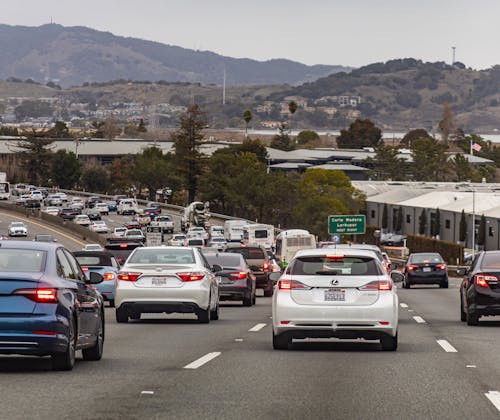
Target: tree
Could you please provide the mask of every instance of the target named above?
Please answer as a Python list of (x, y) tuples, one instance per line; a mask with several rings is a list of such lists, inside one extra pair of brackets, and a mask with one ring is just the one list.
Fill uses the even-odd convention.
[(468, 181), (472, 180), (473, 169), (468, 160), (464, 156), (463, 154), (457, 153), (451, 160), (451, 165), (453, 169), (454, 174), (454, 178), (455, 182)]
[(275, 135), (271, 141), (270, 147), (273, 148), (286, 151), (290, 151), (296, 149), (288, 134), (286, 130), (285, 124), (280, 124), (279, 129), (279, 134)]
[(29, 118), (52, 117), (54, 112), (54, 108), (48, 103), (43, 101), (33, 100), (25, 100), (19, 105), (14, 109), (14, 113), (18, 121), (23, 121)]
[(421, 214), (419, 218), (419, 234), (424, 236), (426, 228), (427, 224), (427, 216), (425, 208), (423, 208)]
[(52, 154), (53, 154), (51, 145), (54, 141), (53, 139), (42, 137), (40, 136), (45, 136), (45, 132), (38, 132), (33, 129), (32, 131), (24, 133), (26, 139), (19, 142), (15, 147), (22, 150), (16, 152), (16, 154), (19, 159), (20, 167), (25, 170), (28, 179), (31, 184), (38, 185), (43, 185), (47, 183), (49, 177), (52, 160), (51, 162)]
[(106, 193), (111, 185), (109, 174), (105, 168), (100, 165), (86, 167), (83, 171), (81, 178), (81, 182), (82, 186), (85, 190), (94, 192), (95, 193)]
[(442, 118), (438, 125), (441, 133), (441, 137), (444, 143), (447, 144), (450, 134), (454, 133), (455, 127), (454, 116), (453, 112), (449, 103), (445, 102), (443, 105)]
[(310, 145), (312, 146), (317, 145), (320, 141), (320, 136), (315, 131), (309, 130), (302, 130), (297, 136), (297, 144), (304, 146), (305, 145)]
[(245, 122), (245, 138), (249, 137), (248, 136), (248, 126), (250, 122), (252, 119), (252, 114), (251, 110), (247, 109), (248, 110), (245, 110), (243, 114), (243, 118)]
[(462, 210), (459, 225), (459, 241), (461, 242), (465, 242), (467, 233), (467, 223), (465, 215), (464, 210)]
[(414, 129), (407, 132), (401, 141), (401, 145), (407, 147), (411, 146), (414, 141), (423, 138), (427, 138), (431, 137), (430, 134), (424, 129), (420, 128), (418, 129)]
[(112, 116), (105, 119), (102, 129), (105, 138), (109, 139), (107, 140), (112, 140), (121, 133), (121, 129), (118, 125), (117, 121), (115, 117)]
[(71, 136), (69, 132), (69, 130), (66, 124), (62, 121), (56, 121), (53, 128), (52, 128), (47, 132), (47, 136), (49, 137), (58, 138), (70, 138)]
[(422, 138), (414, 141), (411, 148), (413, 163), (411, 167), (415, 181), (445, 181), (450, 174), (451, 168), (447, 161), (448, 157), (446, 153), (448, 147), (446, 144), (440, 143), (434, 138)]
[(290, 115), (290, 127), (291, 125), (291, 121), (293, 116), (297, 110), (298, 107), (296, 102), (294, 101), (290, 101), (288, 105), (288, 107)]
[(484, 247), (486, 238), (486, 218), (483, 213), (481, 217), (478, 229), (477, 238), (477, 245), (482, 246)]
[(132, 176), (133, 180), (137, 181), (140, 186), (145, 186), (149, 192), (149, 199), (153, 200), (155, 197), (156, 190), (170, 184), (167, 180), (171, 171), (163, 155), (162, 150), (156, 147), (151, 147), (145, 149), (140, 153), (135, 156), (135, 163), (132, 172)]
[(367, 158), (366, 163), (373, 166), (373, 170), (371, 172), (375, 180), (406, 180), (406, 172), (404, 169), (407, 165), (405, 159), (398, 157), (399, 151), (396, 147), (382, 145), (376, 148), (376, 154), (374, 158)]
[(81, 165), (75, 153), (64, 150), (58, 150), (54, 155), (54, 157), (51, 169), (51, 178), (53, 184), (63, 189), (73, 189), (79, 181), (81, 173)]
[(382, 229), (386, 230), (388, 227), (388, 208), (387, 203), (384, 203), (383, 211), (382, 216)]
[(362, 120), (363, 119), (358, 119), (351, 123), (348, 130), (343, 129), (337, 139), (337, 146), (340, 148), (350, 148), (357, 149), (365, 147), (379, 147), (382, 143), (382, 133), (380, 129), (374, 125), (372, 121), (368, 119)]
[(194, 104), (189, 107), (186, 113), (180, 117), (179, 127), (171, 136), (174, 143), (173, 147), (175, 152), (175, 156), (176, 168), (188, 192), (188, 201), (193, 202), (195, 198), (199, 176), (201, 175), (204, 159), (200, 149), (203, 138), (203, 130), (207, 124), (206, 114), (201, 110), (197, 104)]

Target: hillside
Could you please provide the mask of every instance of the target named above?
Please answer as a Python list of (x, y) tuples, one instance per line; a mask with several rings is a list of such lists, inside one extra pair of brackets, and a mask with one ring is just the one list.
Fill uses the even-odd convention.
[(278, 59), (261, 62), (249, 59), (237, 59), (223, 56), (207, 51), (197, 51), (140, 39), (116, 36), (110, 33), (99, 31), (84, 27), (65, 27), (54, 23), (35, 27), (0, 25), (0, 80), (12, 77), (23, 79), (32, 79), (39, 82), (54, 81), (64, 87), (95, 82), (104, 82), (117, 79), (199, 83), (208, 84), (222, 84), (224, 68), (226, 72), (228, 85), (250, 85), (285, 84), (295, 85), (350, 68), (341, 66), (316, 65), (310, 66), (288, 60)]

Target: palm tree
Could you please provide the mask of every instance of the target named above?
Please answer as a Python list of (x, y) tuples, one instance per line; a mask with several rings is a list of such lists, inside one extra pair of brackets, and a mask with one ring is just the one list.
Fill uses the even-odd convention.
[(247, 131), (248, 133), (248, 126), (250, 122), (252, 119), (252, 112), (248, 109), (246, 110), (245, 110), (243, 114), (243, 118), (246, 124), (245, 133), (245, 138), (249, 137), (248, 136)]

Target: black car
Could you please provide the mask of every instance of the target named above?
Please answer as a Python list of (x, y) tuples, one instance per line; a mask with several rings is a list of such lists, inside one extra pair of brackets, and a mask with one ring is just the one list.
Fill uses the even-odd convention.
[(67, 220), (72, 221), (78, 213), (75, 209), (71, 208), (62, 208), (59, 213), (59, 218), (60, 216), (63, 220)]
[(469, 269), (464, 268), (458, 269), (458, 275), (465, 275), (460, 286), (460, 309), (461, 321), (467, 322), (467, 325), (478, 325), (480, 316), (491, 316), (500, 315), (500, 251), (482, 251), (477, 255)]
[(142, 229), (142, 227), (140, 223), (134, 220), (127, 222), (122, 225), (128, 229)]
[(146, 208), (152, 208), (157, 210), (158, 214), (161, 214), (162, 209), (161, 204), (162, 203), (156, 202), (148, 202), (146, 206)]
[(214, 272), (220, 279), (220, 300), (226, 300), (235, 301), (242, 300), (243, 306), (252, 306), (256, 301), (256, 281), (255, 277), (241, 254), (219, 253), (207, 253), (203, 255), (211, 266), (219, 266), (223, 269)]
[(101, 201), (101, 198), (97, 196), (92, 196), (88, 197), (85, 203), (85, 207), (88, 208), (94, 208), (96, 203)]
[(138, 240), (133, 240), (126, 238), (110, 238), (108, 242), (104, 247), (105, 251), (114, 256), (117, 261), (120, 265), (123, 265), (128, 257), (132, 252), (135, 248), (145, 246), (142, 242)]
[(97, 220), (101, 220), (102, 219), (101, 214), (99, 211), (94, 208), (90, 208), (92, 209), (88, 209), (83, 213), (86, 214), (88, 216), (91, 221)]
[(0, 354), (14, 354), (38, 356), (51, 356), (53, 368), (59, 370), (71, 370), (75, 363), (75, 352), (82, 349), (83, 360), (100, 360), (103, 354), (104, 338), (104, 317), (103, 298), (94, 286), (104, 280), (99, 273), (93, 273), (87, 279), (79, 264), (71, 252), (58, 243), (53, 243), (34, 241), (3, 241), (0, 250), (0, 282), (1, 286), (0, 325)]
[(409, 255), (406, 265), (403, 270), (404, 277), (403, 282), (403, 287), (408, 289), (413, 284), (437, 284), (442, 288), (448, 288), (448, 275), (447, 266), (442, 257), (439, 253), (413, 253)]
[(39, 200), (35, 199), (26, 199), (24, 203), (24, 207), (34, 209), (39, 209), (41, 208), (41, 204)]
[(267, 253), (266, 249), (262, 246), (255, 244), (241, 244), (229, 243), (226, 248), (225, 252), (230, 253), (238, 253), (242, 255), (252, 271), (256, 278), (256, 282), (257, 288), (264, 289), (264, 297), (271, 297), (273, 293), (274, 282), (268, 277), (272, 270), (271, 262)]

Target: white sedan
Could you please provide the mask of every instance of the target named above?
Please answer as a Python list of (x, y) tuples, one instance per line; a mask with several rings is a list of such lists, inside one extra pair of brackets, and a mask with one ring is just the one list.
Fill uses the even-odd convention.
[(145, 236), (141, 229), (128, 229), (124, 232), (123, 237), (124, 238), (136, 240), (140, 240), (143, 241), (145, 240)]
[(219, 286), (215, 276), (198, 249), (192, 248), (159, 246), (161, 247), (138, 247), (132, 252), (119, 272), (115, 295), (116, 315), (117, 322), (128, 322), (128, 319), (140, 319), (142, 313), (196, 313), (199, 322), (206, 323), (219, 318)]
[(298, 252), (281, 277), (279, 273), (271, 273), (271, 278), (278, 281), (272, 302), (273, 342), (274, 349), (287, 349), (292, 339), (325, 338), (380, 340), (382, 350), (393, 351), (397, 349), (398, 339), (398, 297), (393, 282), (373, 251), (356, 249), (311, 249)]
[(77, 224), (83, 226), (90, 226), (92, 222), (91, 222), (89, 217), (86, 215), (80, 214), (82, 215), (76, 215), (73, 221)]
[(109, 228), (106, 223), (107, 222), (100, 220), (102, 221), (94, 221), (89, 227), (90, 230), (97, 233), (109, 233)]
[(61, 208), (53, 206), (48, 206), (42, 211), (44, 212), (51, 215), (58, 216)]
[(9, 225), (8, 230), (8, 234), (10, 237), (15, 236), (19, 236), (26, 237), (28, 234), (28, 230), (26, 225), (22, 222), (11, 222)]

